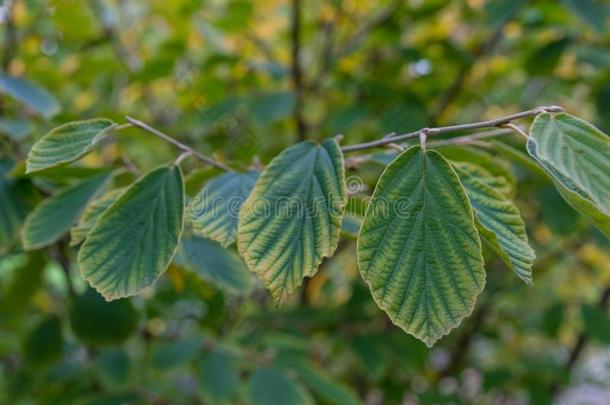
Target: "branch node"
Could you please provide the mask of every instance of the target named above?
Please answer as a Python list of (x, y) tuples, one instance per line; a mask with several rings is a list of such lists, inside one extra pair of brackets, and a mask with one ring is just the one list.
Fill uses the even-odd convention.
[(511, 122), (510, 122), (499, 125), (500, 128), (508, 128), (521, 135), (526, 139), (530, 138), (529, 137), (529, 136), (523, 129)]
[(426, 143), (427, 137), (430, 131), (430, 129), (429, 128), (425, 128), (420, 131), (419, 136), (420, 146), (422, 150), (422, 151), (426, 151)]

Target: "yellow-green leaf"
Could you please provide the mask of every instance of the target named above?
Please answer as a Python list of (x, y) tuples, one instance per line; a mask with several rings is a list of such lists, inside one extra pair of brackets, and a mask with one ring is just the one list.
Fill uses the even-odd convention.
[(108, 300), (135, 295), (144, 289), (151, 286), (168, 267), (175, 253), (183, 226), (184, 200), (184, 191), (182, 174), (178, 166), (163, 166), (149, 172), (132, 185), (104, 212), (88, 235), (79, 252), (78, 261), (81, 273), (90, 284)]
[(29, 214), (24, 223), (22, 231), (22, 242), (25, 250), (31, 250), (47, 246), (61, 238), (77, 220), (89, 202), (106, 183), (110, 176), (109, 172), (83, 181), (75, 185), (65, 188), (40, 204)]
[(358, 242), (358, 259), (361, 274), (368, 285), (376, 302), (389, 316), (395, 324), (430, 346), (460, 324), (463, 319), (471, 313), (478, 295), (485, 286), (485, 273), (480, 239), (475, 226), (473, 210), (457, 175), (443, 156), (434, 151), (423, 151), (418, 147), (412, 147), (400, 155), (386, 167), (377, 185), (363, 221)]
[(37, 141), (32, 147), (28, 155), (26, 162), (26, 172), (29, 173), (39, 171), (56, 166), (73, 162), (88, 153), (118, 125), (108, 119), (101, 118), (83, 121), (70, 122), (53, 129)]
[(256, 272), (271, 292), (276, 302), (281, 303), (302, 284), (303, 277), (313, 277), (324, 257), (330, 257), (337, 247), (343, 214), (347, 200), (343, 156), (339, 146), (334, 139), (329, 139), (320, 144), (309, 141), (297, 144), (285, 150), (273, 160), (262, 174), (249, 197), (241, 208), (238, 236), (239, 251), (251, 271)]
[(529, 244), (524, 222), (517, 207), (501, 192), (495, 187), (497, 183), (493, 176), (482, 168), (472, 163), (457, 162), (453, 164), (457, 171), (475, 212), (478, 228), (483, 238), (489, 245), (503, 260), (528, 286), (532, 286), (532, 266), (536, 255)]
[(610, 237), (610, 138), (605, 134), (587, 122), (565, 113), (553, 115), (546, 113), (542, 113), (533, 122), (527, 144), (527, 149), (529, 153), (545, 170), (551, 177), (563, 198), (575, 209), (587, 217), (603, 232)]

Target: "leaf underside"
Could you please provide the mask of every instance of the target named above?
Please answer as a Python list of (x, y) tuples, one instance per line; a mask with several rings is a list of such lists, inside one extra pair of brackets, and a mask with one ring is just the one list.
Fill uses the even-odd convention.
[(470, 163), (459, 162), (453, 164), (458, 174), (473, 207), (479, 231), (484, 239), (489, 245), (503, 260), (528, 286), (532, 286), (532, 267), (535, 257), (535, 253), (529, 244), (524, 222), (516, 206), (494, 186), (497, 184), (493, 176), (480, 167)]
[(168, 267), (175, 253), (183, 226), (184, 200), (184, 189), (181, 170), (177, 167), (162, 166), (148, 173), (128, 188), (99, 218), (79, 251), (78, 262), (82, 276), (108, 300), (131, 296), (152, 285)]
[(239, 212), (243, 203), (247, 199), (259, 176), (258, 171), (250, 171), (246, 173), (231, 172), (221, 175), (211, 180), (201, 191), (197, 203), (192, 205), (189, 215), (191, 215), (193, 228), (196, 233), (218, 242), (225, 247), (235, 242), (237, 235)]
[(31, 149), (28, 155), (26, 162), (27, 173), (35, 172), (75, 161), (89, 152), (107, 135), (118, 125), (108, 119), (93, 119), (91, 120), (73, 122), (62, 125), (52, 130), (36, 142)]
[(584, 121), (565, 113), (553, 115), (546, 113), (539, 115), (533, 122), (527, 144), (528, 152), (543, 168), (551, 177), (560, 194), (571, 206), (593, 222), (606, 236), (610, 237), (610, 138), (596, 128)]
[(261, 176), (241, 209), (238, 236), (238, 248), (249, 269), (257, 273), (278, 303), (283, 303), (302, 283), (303, 278), (313, 276), (324, 257), (330, 257), (337, 247), (343, 214), (347, 200), (343, 156), (335, 139), (329, 139), (320, 144), (308, 141), (292, 146), (273, 159)]
[(411, 147), (386, 167), (377, 185), (362, 225), (358, 242), (358, 257), (360, 272), (369, 287), (376, 302), (389, 316), (395, 324), (424, 342), (430, 347), (439, 339), (461, 323), (462, 319), (471, 313), (478, 295), (483, 290), (485, 283), (485, 273), (480, 240), (475, 225), (472, 208), (457, 175), (448, 163), (439, 153), (432, 151), (423, 151), (418, 147)]

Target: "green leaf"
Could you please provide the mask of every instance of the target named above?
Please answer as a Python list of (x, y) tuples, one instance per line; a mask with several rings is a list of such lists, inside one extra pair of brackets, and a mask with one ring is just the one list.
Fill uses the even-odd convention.
[(546, 172), (538, 165), (536, 161), (529, 156), (523, 149), (524, 148), (519, 149), (509, 143), (492, 139), (487, 142), (493, 145), (494, 149), (500, 153), (501, 155), (511, 159), (512, 162), (539, 177), (546, 178)]
[(28, 213), (33, 206), (34, 200), (34, 189), (28, 180), (4, 178), (0, 176), (0, 205), (1, 209), (0, 220), (0, 253), (8, 252), (18, 240), (22, 224)]
[(461, 323), (462, 319), (471, 313), (478, 295), (483, 290), (485, 283), (485, 273), (480, 240), (475, 226), (473, 210), (457, 175), (442, 155), (434, 151), (423, 151), (418, 147), (413, 147), (404, 152), (385, 169), (377, 185), (362, 225), (358, 242), (358, 256), (360, 271), (368, 285), (376, 302), (390, 317), (395, 324), (424, 342), (430, 347), (439, 339)]
[(26, 173), (30, 173), (69, 163), (77, 160), (88, 153), (117, 126), (112, 120), (102, 118), (83, 121), (71, 122), (55, 128), (43, 136), (34, 144), (29, 152), (26, 162)]
[(182, 173), (178, 166), (163, 166), (149, 172), (128, 188), (99, 218), (79, 251), (78, 262), (82, 276), (108, 300), (131, 296), (152, 285), (168, 267), (176, 251), (183, 226), (184, 200), (184, 191)]
[(22, 231), (22, 242), (25, 250), (30, 250), (36, 249), (50, 245), (62, 237), (78, 219), (88, 203), (107, 182), (110, 176), (108, 172), (63, 189), (55, 195), (39, 204), (26, 218)]
[(313, 404), (314, 402), (310, 395), (302, 386), (302, 385), (289, 376), (281, 369), (269, 367), (259, 368), (253, 373), (250, 379), (248, 388), (250, 403), (253, 405), (304, 405)]
[(203, 350), (203, 341), (199, 338), (189, 338), (191, 339), (180, 340), (169, 342), (160, 342), (155, 344), (152, 349), (151, 358), (152, 365), (156, 368), (165, 370), (165, 369), (181, 365), (191, 361)]
[(606, 1), (602, 0), (562, 0), (565, 4), (587, 23), (591, 25), (594, 29), (600, 33), (604, 33), (608, 31), (608, 19), (610, 16), (610, 7)]
[(610, 237), (610, 171), (610, 138), (589, 123), (565, 113), (561, 113), (553, 116), (547, 113), (543, 113), (536, 117), (532, 125), (527, 144), (527, 149), (529, 153), (545, 170), (549, 174), (562, 197), (575, 209), (588, 218), (604, 233)]
[(343, 214), (347, 200), (343, 156), (340, 148), (334, 139), (329, 139), (320, 144), (309, 141), (297, 144), (285, 150), (272, 161), (262, 174), (241, 210), (238, 235), (239, 252), (252, 272), (256, 272), (270, 291), (277, 303), (283, 303), (302, 283), (303, 278), (313, 276), (324, 257), (330, 257), (337, 247)]
[(26, 79), (0, 75), (0, 93), (8, 95), (14, 98), (27, 106), (32, 110), (40, 114), (46, 118), (50, 118), (60, 112), (61, 108), (58, 102), (49, 92), (38, 85)]
[(541, 328), (547, 336), (552, 337), (556, 337), (564, 318), (564, 306), (562, 302), (557, 302), (544, 311), (541, 321)]
[(560, 61), (563, 54), (572, 42), (571, 37), (565, 37), (553, 40), (543, 45), (531, 50), (529, 55), (526, 60), (524, 66), (527, 73), (531, 76), (539, 76), (552, 75)]
[(206, 355), (201, 364), (199, 377), (202, 391), (214, 404), (223, 401), (227, 402), (235, 398), (239, 391), (240, 377), (233, 358), (229, 355), (218, 351), (213, 351)]
[(305, 364), (299, 364), (294, 366), (300, 378), (312, 391), (316, 395), (326, 403), (339, 405), (348, 404), (356, 405), (362, 403), (355, 392), (351, 388), (332, 379), (324, 370)]
[(484, 169), (496, 178), (496, 182), (495, 187), (504, 194), (509, 196), (514, 194), (516, 184), (516, 180), (509, 167), (506, 162), (491, 154), (473, 147), (460, 145), (461, 146), (447, 145), (436, 149), (446, 158), (452, 161), (463, 162), (475, 162)]
[(582, 308), (582, 316), (584, 321), (587, 334), (604, 344), (610, 344), (610, 318), (606, 309), (602, 309), (589, 305), (584, 305)]
[(458, 162), (453, 164), (457, 171), (475, 212), (478, 228), (484, 239), (490, 246), (516, 274), (520, 278), (530, 287), (532, 283), (532, 266), (536, 255), (529, 244), (524, 222), (517, 207), (503, 194), (497, 189), (494, 177), (483, 169), (471, 163)]
[(8, 326), (8, 320), (14, 317), (20, 318), (23, 311), (28, 309), (28, 305), (37, 291), (43, 283), (43, 271), (47, 262), (44, 252), (38, 251), (29, 254), (26, 262), (21, 265), (12, 272), (11, 278), (3, 282), (2, 293), (0, 300), (0, 319)]
[(296, 99), (294, 93), (290, 92), (277, 92), (258, 95), (252, 98), (249, 103), (249, 109), (253, 117), (260, 123), (264, 124), (279, 120), (287, 117), (293, 112)]
[(182, 240), (174, 261), (180, 265), (193, 270), (205, 280), (214, 284), (220, 288), (229, 292), (240, 294), (246, 294), (250, 291), (252, 284), (252, 275), (247, 269), (240, 257), (232, 251), (222, 247), (216, 242), (196, 236)]
[(49, 316), (44, 319), (26, 336), (23, 347), (23, 355), (27, 363), (36, 366), (41, 366), (49, 364), (59, 359), (62, 353), (63, 345), (63, 341), (61, 329), (61, 322), (59, 318), (55, 316)]
[(496, 0), (489, 2), (485, 2), (485, 21), (492, 26), (497, 26), (502, 24), (514, 16), (515, 12), (521, 8), (525, 2), (525, 0)]
[(20, 141), (31, 131), (31, 127), (28, 121), (22, 120), (0, 118), (0, 134), (4, 134), (15, 140)]
[(127, 385), (129, 381), (131, 369), (131, 362), (128, 354), (121, 350), (109, 348), (101, 351), (95, 363), (95, 369), (100, 379), (104, 384), (113, 388), (116, 387), (123, 387)]
[(120, 300), (111, 302), (107, 302), (95, 291), (91, 289), (87, 289), (85, 293), (76, 298), (72, 304), (70, 310), (70, 324), (76, 336), (88, 345), (94, 346), (98, 345), (119, 344), (126, 340), (136, 329), (138, 316), (132, 304), (129, 300)]
[(189, 204), (189, 212), (195, 232), (203, 236), (218, 242), (225, 247), (236, 241), (240, 208), (252, 190), (259, 176), (258, 171), (250, 171), (246, 173), (229, 172), (212, 179)]
[(70, 229), (70, 233), (71, 237), (70, 242), (70, 246), (75, 246), (81, 243), (94, 226), (97, 220), (120, 196), (125, 190), (121, 188), (113, 190), (94, 200), (86, 207), (78, 223)]

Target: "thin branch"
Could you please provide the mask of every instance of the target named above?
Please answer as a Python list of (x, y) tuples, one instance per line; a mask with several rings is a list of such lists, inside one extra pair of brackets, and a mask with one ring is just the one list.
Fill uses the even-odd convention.
[(114, 131), (119, 131), (125, 129), (127, 129), (135, 126), (131, 123), (127, 123), (119, 125), (114, 128)]
[(533, 109), (499, 118), (495, 119), (472, 123), (441, 127), (431, 128), (423, 128), (419, 130), (399, 135), (387, 136), (381, 139), (364, 143), (351, 145), (342, 148), (342, 152), (350, 152), (377, 147), (417, 137), (423, 132), (430, 136), (453, 132), (485, 128), (491, 128), (498, 127), (518, 119), (539, 115), (544, 112), (554, 113), (563, 112), (564, 108), (557, 106), (542, 106)]
[(460, 145), (476, 143), (480, 140), (495, 137), (507, 135), (513, 133), (513, 131), (505, 129), (496, 129), (494, 130), (486, 131), (469, 135), (451, 138), (443, 140), (428, 143), (428, 147), (436, 147), (448, 145)]
[(529, 137), (528, 135), (523, 129), (512, 123), (508, 123), (500, 125), (500, 127), (510, 129), (516, 133), (517, 133), (522, 136), (526, 139)]
[(291, 52), (292, 58), (292, 78), (296, 99), (294, 110), (294, 119), (296, 124), (298, 141), (302, 141), (306, 139), (306, 126), (303, 114), (303, 87), (303, 75), (301, 63), (301, 21), (302, 15), (301, 4), (301, 0), (292, 0), (292, 11), (291, 28), (292, 48)]
[(179, 155), (175, 162), (175, 166), (176, 164), (177, 166), (181, 164), (183, 160), (192, 155), (192, 152), (190, 151), (186, 151)]
[(185, 152), (189, 152), (200, 160), (212, 166), (225, 171), (233, 171), (233, 169), (225, 164), (210, 157), (204, 155), (196, 151), (189, 146), (156, 129), (148, 125), (143, 122), (130, 117), (126, 117), (126, 120), (134, 126), (148, 132), (177, 147)]

